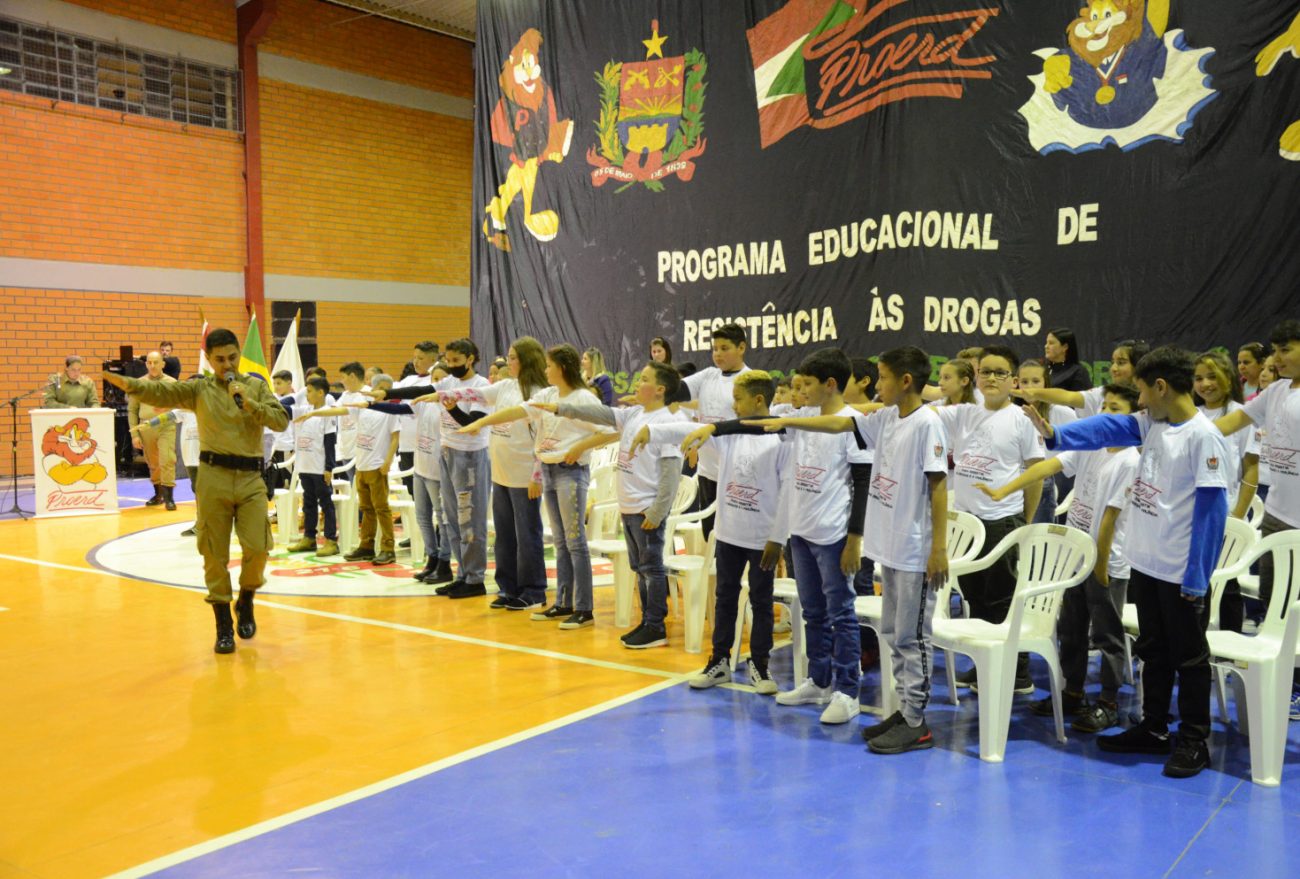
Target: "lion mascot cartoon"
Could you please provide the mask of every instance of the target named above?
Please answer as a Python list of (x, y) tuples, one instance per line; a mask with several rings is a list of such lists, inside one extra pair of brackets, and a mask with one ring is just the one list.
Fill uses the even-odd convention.
[(50, 478), (61, 486), (70, 486), (82, 480), (96, 486), (107, 478), (107, 469), (94, 458), (99, 443), (88, 435), (89, 423), (85, 418), (76, 418), (61, 426), (52, 426), (43, 434), (42, 442), (43, 466)]
[(1067, 29), (1068, 49), (1044, 60), (1045, 90), (1054, 97), (1056, 104), (1080, 124), (1095, 128), (1112, 129), (1123, 128), (1138, 122), (1155, 106), (1158, 97), (1154, 81), (1164, 75), (1168, 52), (1162, 38), (1167, 25), (1170, 0), (1090, 0)]
[(542, 35), (531, 27), (521, 36), (502, 66), (499, 77), (501, 95), (491, 115), (491, 134), (494, 142), (510, 149), (510, 168), (497, 194), (486, 207), (483, 233), (493, 245), (503, 250), (510, 250), (507, 228), (507, 213), (515, 198), (522, 193), (525, 229), (536, 239), (544, 242), (554, 240), (559, 228), (559, 218), (554, 210), (532, 211), (539, 165), (547, 161), (560, 163), (569, 151), (573, 128), (572, 120), (558, 120), (553, 91), (542, 78), (539, 57)]

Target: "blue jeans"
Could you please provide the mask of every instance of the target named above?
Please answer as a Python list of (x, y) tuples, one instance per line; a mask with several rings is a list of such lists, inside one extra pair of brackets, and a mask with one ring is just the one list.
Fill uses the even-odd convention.
[(543, 497), (551, 526), (552, 538), (556, 553), (557, 583), (555, 606), (588, 612), (593, 610), (593, 589), (591, 559), (585, 531), (585, 520), (590, 472), (585, 464), (543, 464)]
[(521, 488), (509, 487), (494, 483), (492, 489), (493, 518), (496, 534), (494, 550), (495, 568), (495, 580), (502, 595), (523, 598), (531, 604), (544, 601), (547, 587), (540, 499), (529, 499), (527, 487)]
[(459, 566), (458, 579), (470, 585), (479, 585), (484, 582), (486, 567), (486, 522), (490, 476), (490, 465), (486, 449), (470, 451), (453, 449), (445, 446), (441, 450), (441, 488), (444, 530), (448, 532), (452, 553)]
[(861, 661), (861, 645), (859, 627), (854, 608), (855, 595), (850, 577), (840, 569), (841, 557), (846, 541), (844, 537), (830, 545), (817, 545), (797, 536), (791, 536), (790, 541), (793, 556), (797, 589), (804, 618), (809, 675), (818, 687), (834, 686), (838, 691), (858, 697)]
[(719, 540), (715, 544), (717, 575), (711, 661), (728, 657), (733, 645), (736, 628), (741, 625), (739, 599), (742, 577), (748, 566), (749, 601), (753, 610), (750, 645), (752, 664), (766, 669), (773, 641), (773, 601), (774, 571), (763, 571), (760, 562), (763, 550), (741, 547)]
[(663, 558), (665, 538), (665, 522), (660, 522), (658, 527), (651, 531), (643, 530), (644, 514), (622, 514), (631, 571), (636, 572), (638, 589), (642, 608), (642, 625), (663, 631), (667, 608), (667, 580)]
[(1039, 504), (1031, 520), (1031, 524), (1053, 524), (1055, 520), (1055, 509), (1057, 505), (1057, 489), (1055, 479), (1050, 477), (1042, 482), (1042, 491)]
[(300, 485), (303, 490), (303, 501), (304, 537), (314, 539), (317, 533), (318, 515), (323, 515), (323, 535), (327, 540), (334, 541), (338, 536), (335, 517), (335, 510), (332, 498), (332, 487), (326, 483), (323, 474), (304, 474), (299, 474)]
[(435, 524), (435, 513), (440, 510), (441, 502), (440, 481), (414, 474), (414, 496), (416, 521), (424, 539), (426, 554), (444, 561), (450, 561), (451, 551), (446, 528), (438, 529)]

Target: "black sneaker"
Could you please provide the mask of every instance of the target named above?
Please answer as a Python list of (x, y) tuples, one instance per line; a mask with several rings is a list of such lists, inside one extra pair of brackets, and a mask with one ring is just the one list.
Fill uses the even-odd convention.
[(438, 587), (434, 590), (434, 594), (440, 596), (448, 596), (453, 590), (465, 585), (463, 580), (457, 579)]
[(566, 608), (555, 605), (543, 611), (531, 614), (530, 619), (533, 621), (550, 621), (563, 620), (575, 613), (572, 608)]
[(1119, 721), (1118, 709), (1116, 704), (1099, 701), (1088, 705), (1079, 713), (1071, 724), (1073, 730), (1086, 733), (1096, 733), (1118, 725)]
[(702, 671), (688, 679), (689, 686), (693, 689), (708, 689), (729, 681), (731, 676), (728, 656), (720, 658), (711, 658)]
[(1179, 737), (1172, 754), (1166, 762), (1163, 771), (1163, 775), (1174, 778), (1189, 778), (1198, 774), (1211, 765), (1207, 743), (1199, 740), (1190, 740)]
[(503, 609), (506, 607), (506, 603), (510, 600), (510, 597), (504, 594), (499, 594), (497, 598), (487, 606), (491, 609)]
[(343, 557), (345, 561), (369, 561), (375, 559), (375, 553), (373, 548), (368, 548), (358, 547), (358, 548), (344, 555)]
[(960, 673), (956, 676), (956, 684), (959, 689), (963, 688), (976, 689), (977, 679), (977, 673), (974, 666), (967, 671)]
[(511, 598), (505, 603), (504, 607), (506, 610), (515, 612), (539, 609), (544, 606), (544, 600), (531, 600), (521, 596)]
[[(1062, 694), (1063, 717), (1074, 717), (1083, 714), (1089, 706), (1082, 694), (1071, 693), (1067, 691)], [(1053, 717), (1053, 709), (1052, 700), (1049, 696), (1042, 699), (1034, 700), (1029, 705), (1030, 711), (1038, 716)]]
[(594, 614), (590, 611), (576, 611), (571, 615), (559, 624), (559, 629), (566, 630), (570, 630), (577, 629), (594, 625)]
[(668, 642), (665, 629), (648, 625), (644, 625), (622, 641), (627, 649), (644, 649), (667, 646)]
[(632, 630), (620, 636), (620, 640), (625, 644), (631, 639), (638, 635), (645, 626), (645, 623), (640, 623)]
[(934, 744), (932, 733), (924, 721), (915, 729), (905, 722), (898, 723), (891, 729), (868, 742), (870, 750), (878, 754), (896, 754), (932, 748)]
[(486, 595), (486, 589), (484, 583), (471, 584), (461, 581), (456, 587), (447, 592), (447, 597), (454, 599), (461, 599), (473, 597), (480, 597)]
[(866, 727), (861, 730), (862, 739), (866, 742), (870, 742), (878, 738), (891, 730), (899, 724), (904, 722), (904, 718), (900, 711), (896, 711), (886, 719), (876, 724)]
[(1097, 737), (1097, 744), (1100, 750), (1115, 753), (1169, 754), (1172, 749), (1172, 742), (1167, 732), (1157, 733), (1144, 724), (1140, 723), (1121, 733)]

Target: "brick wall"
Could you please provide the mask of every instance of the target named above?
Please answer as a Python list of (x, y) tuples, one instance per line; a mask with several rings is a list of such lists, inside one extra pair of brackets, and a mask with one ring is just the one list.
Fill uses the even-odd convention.
[(231, 43), (237, 41), (237, 29), (234, 0), (64, 0), (76, 5), (166, 28)]
[(317, 305), (317, 340), (320, 364), (328, 370), (333, 378), (338, 367), (351, 360), (357, 360), (366, 366), (377, 365), (393, 372), (395, 379), (410, 358), (415, 343), (427, 339), (444, 346), (450, 340), (469, 335), (469, 314), (466, 308), (387, 305), (380, 309), (363, 303), (342, 303), (326, 302)]
[(266, 267), (270, 273), (464, 285), (469, 284), (471, 203), (472, 122), (263, 79), (262, 83)]
[(243, 148), (238, 136), (84, 107), (1, 92), (0, 101), (0, 173), (5, 197), (0, 205), (0, 256), (241, 272), (245, 263), (244, 246)]

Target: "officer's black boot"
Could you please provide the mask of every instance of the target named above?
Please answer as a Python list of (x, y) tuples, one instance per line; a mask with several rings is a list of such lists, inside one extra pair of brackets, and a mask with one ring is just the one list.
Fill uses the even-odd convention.
[(173, 511), (177, 509), (173, 494), (174, 489), (173, 486), (161, 486), (165, 504), (165, 509), (169, 511)]
[(214, 652), (218, 654), (226, 654), (233, 653), (235, 649), (234, 628), (230, 605), (229, 603), (214, 603), (213, 607), (216, 623), (216, 640), (214, 648)]
[(253, 605), (254, 590), (241, 589), (234, 609), (238, 619), (238, 633), (240, 638), (247, 639), (254, 637), (257, 628), (254, 616)]
[(145, 506), (156, 506), (162, 504), (164, 500), (162, 492), (162, 487), (158, 484), (153, 484), (154, 494), (150, 499), (145, 502)]

